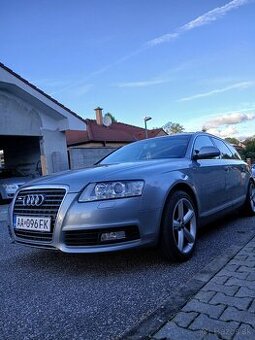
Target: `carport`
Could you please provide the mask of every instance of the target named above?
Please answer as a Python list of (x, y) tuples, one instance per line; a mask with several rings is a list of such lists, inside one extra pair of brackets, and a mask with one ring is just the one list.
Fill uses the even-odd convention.
[(21, 170), (24, 174), (31, 175), (39, 175), (42, 170), (42, 174), (48, 174), (68, 169), (68, 161), (65, 131), (69, 129), (80, 130), (84, 130), (86, 124), (79, 116), (11, 70), (4, 65), (0, 63), (0, 150), (2, 162), (4, 161), (5, 166), (15, 167)]

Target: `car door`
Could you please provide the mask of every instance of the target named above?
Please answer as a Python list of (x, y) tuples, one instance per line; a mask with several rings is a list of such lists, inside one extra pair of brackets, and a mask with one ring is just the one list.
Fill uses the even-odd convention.
[(222, 140), (212, 137), (213, 141), (218, 149), (220, 150), (221, 154), (221, 158), (225, 169), (226, 177), (226, 186), (227, 202), (232, 203), (244, 200), (246, 194), (246, 190), (247, 186), (245, 184), (247, 180), (246, 175), (247, 172), (245, 163), (232, 152), (231, 147), (228, 147)]
[[(225, 170), (222, 164), (222, 160), (218, 158), (214, 158), (210, 159), (200, 159), (192, 161), (193, 176), (193, 180), (197, 191), (200, 202), (200, 213), (202, 217), (209, 215), (221, 209), (226, 203), (227, 198), (225, 189), (226, 185), (226, 181)], [(210, 137), (205, 135), (201, 135), (196, 137), (193, 148), (193, 154), (199, 151), (202, 147), (215, 146), (212, 141)]]

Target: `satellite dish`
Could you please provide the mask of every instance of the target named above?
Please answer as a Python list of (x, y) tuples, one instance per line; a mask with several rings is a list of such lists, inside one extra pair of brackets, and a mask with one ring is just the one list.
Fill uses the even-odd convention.
[(103, 125), (107, 127), (109, 127), (112, 123), (112, 117), (111, 119), (110, 115), (106, 114), (105, 116), (104, 114), (103, 121)]

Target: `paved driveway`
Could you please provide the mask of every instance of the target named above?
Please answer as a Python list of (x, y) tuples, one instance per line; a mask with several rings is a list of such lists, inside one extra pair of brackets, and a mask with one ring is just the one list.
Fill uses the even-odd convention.
[(7, 220), (8, 209), (8, 205), (0, 205), (0, 222), (3, 222)]
[(128, 329), (132, 327), (171, 295), (174, 289), (191, 278), (216, 256), (224, 252), (230, 245), (244, 243), (255, 233), (255, 218), (237, 218), (219, 222), (204, 229), (200, 234), (197, 250), (191, 261), (181, 264), (173, 264), (164, 262), (154, 250), (143, 250), (110, 254), (78, 255), (71, 255), (28, 248), (9, 243), (7, 228), (5, 223), (0, 223), (0, 270), (1, 274), (0, 293), (0, 339), (7, 339), (96, 339), (115, 339)]

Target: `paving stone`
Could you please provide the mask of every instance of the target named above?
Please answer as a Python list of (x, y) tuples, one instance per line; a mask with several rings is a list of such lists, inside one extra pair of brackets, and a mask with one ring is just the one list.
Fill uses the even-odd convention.
[(247, 288), (255, 290), (255, 282), (243, 280), (235, 278), (231, 278), (224, 284), (227, 286), (234, 286), (247, 287)]
[[(217, 275), (218, 276), (229, 277), (227, 278), (232, 277), (242, 279), (246, 279), (248, 277), (249, 273), (245, 272), (237, 272), (229, 271), (225, 269), (221, 270)], [(226, 282), (225, 280), (224, 284)]]
[(153, 336), (153, 339), (162, 339), (181, 340), (186, 339), (193, 340), (197, 340), (201, 339), (206, 335), (206, 331), (194, 331), (177, 326), (174, 322), (170, 321), (158, 332)]
[(255, 290), (252, 290), (246, 287), (241, 287), (238, 291), (235, 296), (240, 297), (248, 297), (255, 298)]
[(246, 245), (242, 250), (243, 251), (247, 251), (251, 252), (255, 251), (254, 248), (255, 250), (255, 244), (252, 240), (252, 242), (248, 242), (250, 243)]
[(242, 250), (242, 251), (247, 250), (252, 250), (254, 248), (255, 244), (253, 240), (251, 240)]
[(221, 293), (217, 293), (210, 301), (210, 304), (222, 304), (230, 306), (233, 306), (239, 309), (240, 310), (246, 310), (251, 302), (252, 302), (252, 298), (244, 297), (231, 297)]
[(254, 288), (255, 286), (255, 270), (249, 274), (248, 275), (247, 280), (252, 281), (254, 281)]
[(235, 258), (229, 263), (234, 264), (236, 264), (242, 266), (240, 265), (246, 266), (251, 268), (255, 268), (255, 259), (253, 260), (245, 260), (247, 261), (239, 260), (235, 260)]
[(228, 307), (223, 313), (220, 318), (221, 320), (228, 321), (235, 321), (242, 322), (248, 324), (249, 324), (254, 327), (255, 327), (255, 318), (254, 314), (247, 311), (240, 311), (233, 307)]
[(246, 254), (250, 257), (255, 255), (255, 247), (252, 245), (249, 249), (245, 249), (245, 247), (242, 251), (243, 254)]
[(214, 277), (209, 281), (212, 283), (221, 284), (223, 285), (229, 278), (229, 276), (218, 276), (218, 275)]
[(196, 330), (202, 330), (215, 334), (219, 335), (221, 338), (226, 339), (231, 339), (235, 333), (239, 325), (239, 323), (234, 321), (228, 322), (226, 322), (219, 320), (212, 319), (207, 316), (203, 314), (200, 314), (189, 327), (189, 329)]
[(222, 339), (215, 334), (209, 333), (202, 339), (205, 340), (215, 340)]
[(209, 282), (209, 283), (205, 285), (202, 289), (202, 291), (210, 291), (221, 292), (225, 294), (230, 296), (234, 296), (234, 295), (238, 290), (238, 286), (229, 286), (212, 283)]
[(176, 323), (178, 325), (182, 327), (188, 327), (193, 320), (198, 316), (198, 313), (194, 312), (189, 312), (185, 313), (183, 312), (179, 312), (174, 318), (172, 321)]
[(237, 272), (244, 272), (253, 273), (254, 272), (254, 268), (249, 267), (242, 265), (243, 266), (239, 266), (239, 269), (238, 267)]
[(200, 290), (195, 296), (194, 298), (202, 302), (206, 302), (205, 303), (209, 302), (212, 297), (217, 293), (213, 291), (202, 291)]
[(255, 330), (250, 326), (246, 324), (241, 324), (241, 325), (237, 331), (236, 332), (236, 336), (235, 334), (234, 340), (254, 340), (255, 338)]
[(199, 300), (194, 299), (189, 302), (183, 307), (182, 311), (189, 312), (195, 312), (207, 314), (213, 318), (217, 318), (221, 315), (225, 308), (225, 306), (223, 305), (214, 306), (207, 303), (200, 302)]
[(237, 271), (240, 266), (235, 264), (231, 264), (229, 263), (223, 268), (229, 271), (233, 272)]
[(254, 299), (251, 305), (248, 310), (250, 312), (255, 313), (255, 301)]
[(236, 270), (240, 267), (239, 264), (233, 264), (227, 263), (225, 267), (223, 268), (232, 272), (238, 271)]
[(237, 260), (246, 260), (247, 259), (249, 255), (246, 253), (238, 253), (240, 254), (236, 255), (234, 259)]

